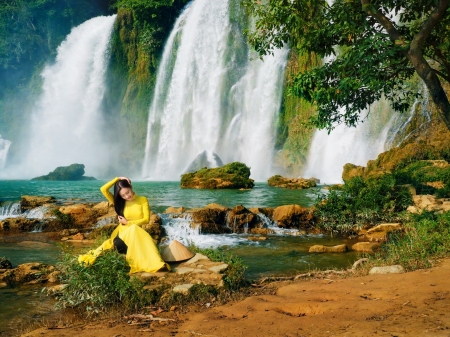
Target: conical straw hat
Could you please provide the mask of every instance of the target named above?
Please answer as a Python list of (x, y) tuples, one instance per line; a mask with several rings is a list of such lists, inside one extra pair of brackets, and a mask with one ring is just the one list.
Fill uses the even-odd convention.
[(161, 255), (164, 261), (169, 262), (174, 262), (183, 261), (192, 258), (195, 254), (178, 241), (174, 240), (166, 247), (162, 250)]

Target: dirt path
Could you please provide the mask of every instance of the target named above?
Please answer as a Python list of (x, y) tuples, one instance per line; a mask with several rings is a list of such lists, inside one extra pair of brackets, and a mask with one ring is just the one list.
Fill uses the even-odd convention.
[(47, 336), (94, 336), (98, 337), (165, 336), (215, 336), (219, 337), (248, 336), (395, 336), (450, 336), (450, 260), (443, 260), (437, 267), (404, 274), (397, 274), (354, 277), (343, 279), (330, 278), (281, 285), (274, 295), (251, 296), (239, 302), (206, 309), (201, 312), (184, 314), (175, 312), (161, 313), (161, 317), (175, 319), (175, 321), (155, 322), (148, 326), (131, 326), (124, 322), (114, 322), (106, 320), (62, 329), (52, 329), (42, 328), (24, 335), (28, 337)]

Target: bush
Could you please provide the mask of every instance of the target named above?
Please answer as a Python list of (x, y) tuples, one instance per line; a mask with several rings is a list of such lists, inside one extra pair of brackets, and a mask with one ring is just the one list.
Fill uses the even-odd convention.
[(406, 209), (412, 202), (412, 198), (410, 193), (406, 187), (396, 186), (396, 181), (392, 175), (384, 175), (380, 177), (364, 180), (360, 177), (355, 177), (348, 180), (342, 187), (330, 190), (328, 194), (319, 194), (315, 204), (315, 212), (319, 222), (319, 227), (329, 232), (339, 234), (352, 232), (365, 226), (369, 225), (373, 225), (381, 221), (393, 221), (398, 220), (398, 213)]
[(433, 264), (431, 260), (447, 256), (450, 252), (450, 211), (439, 215), (429, 212), (424, 212), (418, 215), (413, 215), (410, 221), (404, 225), (405, 229), (404, 233), (394, 233), (389, 235), (387, 243), (383, 245), (382, 251), (375, 256), (374, 260), (382, 261), (385, 264), (400, 264), (407, 270), (412, 270), (429, 267)]
[(68, 253), (64, 254), (63, 261), (59, 263), (58, 267), (61, 271), (60, 278), (62, 283), (68, 284), (57, 298), (58, 300), (57, 306), (64, 308), (69, 307), (78, 309), (88, 315), (96, 314), (105, 311), (114, 305), (120, 306), (123, 311), (127, 311), (139, 308), (154, 302), (155, 298), (153, 293), (144, 291), (142, 282), (134, 277), (130, 277), (128, 273), (130, 269), (125, 257), (114, 250), (110, 250), (103, 253), (92, 266), (86, 267), (78, 263), (78, 256)]

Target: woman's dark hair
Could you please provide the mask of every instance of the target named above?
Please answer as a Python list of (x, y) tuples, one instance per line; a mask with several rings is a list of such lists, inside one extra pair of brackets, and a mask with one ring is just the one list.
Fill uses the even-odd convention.
[(124, 216), (123, 211), (124, 211), (125, 203), (125, 199), (123, 199), (120, 195), (120, 190), (124, 188), (132, 188), (131, 184), (127, 180), (123, 179), (124, 180), (118, 180), (114, 185), (114, 197), (113, 195), (114, 201), (114, 206), (116, 213), (120, 216)]

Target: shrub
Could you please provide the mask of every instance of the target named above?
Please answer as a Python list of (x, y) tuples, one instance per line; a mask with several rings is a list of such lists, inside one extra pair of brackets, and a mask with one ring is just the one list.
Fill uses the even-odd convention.
[(394, 233), (389, 235), (387, 243), (383, 245), (382, 251), (374, 256), (374, 260), (382, 261), (385, 264), (400, 264), (407, 270), (412, 270), (430, 267), (432, 264), (431, 260), (447, 256), (450, 252), (450, 228), (448, 224), (450, 223), (450, 211), (439, 215), (429, 212), (424, 212), (418, 215), (413, 215), (410, 221), (404, 225), (405, 229), (404, 233)]
[(319, 227), (331, 233), (346, 233), (354, 231), (368, 225), (373, 225), (381, 221), (393, 221), (398, 219), (398, 213), (406, 209), (412, 202), (412, 198), (410, 192), (404, 187), (400, 186), (396, 186), (394, 177), (391, 175), (384, 175), (380, 177), (364, 180), (360, 177), (355, 177), (348, 180), (342, 187), (330, 190), (328, 194), (319, 194), (315, 204), (315, 212), (319, 222)]
[(60, 277), (61, 281), (67, 285), (59, 296), (57, 306), (64, 308), (69, 307), (76, 308), (90, 315), (105, 311), (114, 305), (120, 306), (123, 311), (127, 311), (139, 308), (149, 304), (155, 300), (154, 293), (144, 291), (142, 282), (128, 274), (130, 269), (124, 256), (118, 253), (114, 249), (103, 253), (92, 266), (86, 267), (78, 263), (78, 256), (67, 253), (63, 256), (63, 260), (59, 263), (58, 267), (61, 271)]

